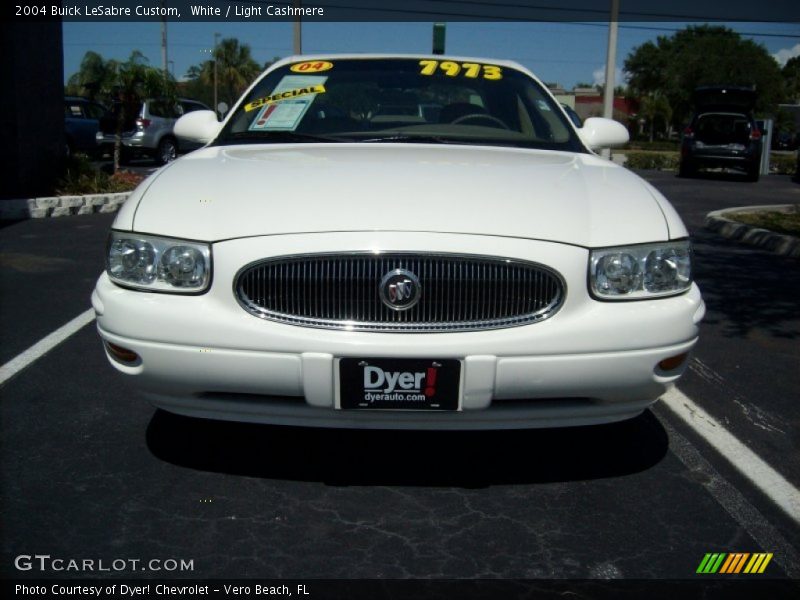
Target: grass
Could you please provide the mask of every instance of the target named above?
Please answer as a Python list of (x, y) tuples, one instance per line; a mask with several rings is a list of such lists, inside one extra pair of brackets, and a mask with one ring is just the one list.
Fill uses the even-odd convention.
[(789, 212), (781, 212), (773, 211), (767, 212), (743, 213), (729, 214), (728, 218), (736, 221), (782, 234), (790, 235), (800, 237), (800, 204), (794, 206), (793, 210)]

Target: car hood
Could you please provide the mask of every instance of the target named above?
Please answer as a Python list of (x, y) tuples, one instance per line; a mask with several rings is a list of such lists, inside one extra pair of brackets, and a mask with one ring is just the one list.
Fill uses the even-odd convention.
[(148, 233), (199, 240), (214, 241), (252, 236), (339, 231), (397, 231), (442, 232), (540, 239), (592, 247), (669, 239), (669, 231), (661, 206), (645, 183), (631, 172), (593, 155), (493, 147), (380, 144), (309, 144), (209, 147), (196, 151), (161, 170), (139, 197), (138, 205), (129, 207), (127, 227), (123, 214), (114, 227)]

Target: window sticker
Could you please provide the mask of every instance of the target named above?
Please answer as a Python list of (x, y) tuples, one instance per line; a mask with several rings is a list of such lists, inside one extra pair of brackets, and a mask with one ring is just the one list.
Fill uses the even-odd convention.
[(420, 73), (422, 75), (431, 76), (439, 72), (447, 76), (452, 77), (462, 76), (471, 79), (475, 79), (481, 77), (487, 80), (498, 80), (502, 79), (502, 71), (499, 66), (465, 62), (461, 63), (450, 61), (424, 60), (420, 60), (419, 64), (421, 68)]
[(248, 129), (252, 131), (271, 130), (284, 130), (293, 131), (297, 126), (318, 94), (327, 92), (323, 84), (327, 81), (327, 76), (312, 76), (291, 75), (283, 77), (270, 96), (256, 100), (245, 106), (247, 112), (261, 108)]
[(272, 131), (277, 130), (283, 130), (294, 131), (310, 105), (312, 101), (307, 97), (296, 99), (267, 105), (263, 107), (252, 124), (249, 129), (253, 131), (266, 130)]
[(247, 113), (271, 103), (294, 98), (301, 95), (323, 93), (326, 91), (324, 85), (327, 80), (327, 76), (286, 75), (280, 81), (269, 96), (263, 97), (246, 104), (244, 108)]
[(307, 61), (292, 65), (289, 69), (293, 72), (304, 73), (309, 73), (325, 71), (333, 68), (333, 63), (326, 61)]

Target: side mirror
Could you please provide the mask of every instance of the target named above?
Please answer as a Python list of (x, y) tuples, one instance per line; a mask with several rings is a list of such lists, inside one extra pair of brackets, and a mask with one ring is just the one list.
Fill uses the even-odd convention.
[(175, 124), (174, 129), (174, 133), (178, 138), (201, 144), (206, 144), (213, 140), (219, 132), (220, 125), (214, 112), (206, 110), (197, 110), (189, 113), (179, 118)]
[(627, 143), (629, 139), (629, 133), (626, 127), (620, 123), (611, 119), (593, 117), (586, 119), (582, 128), (578, 129), (578, 133), (585, 144), (591, 149), (598, 149), (621, 145)]

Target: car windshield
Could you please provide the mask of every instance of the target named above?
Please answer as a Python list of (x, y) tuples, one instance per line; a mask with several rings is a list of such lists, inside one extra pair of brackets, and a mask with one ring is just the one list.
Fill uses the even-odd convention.
[(401, 59), (339, 59), (302, 61), (280, 67), (262, 78), (239, 105), (214, 144), (289, 142), (413, 142), (493, 145), (585, 152), (559, 107), (536, 80), (515, 69), (482, 62), (405, 58)]

